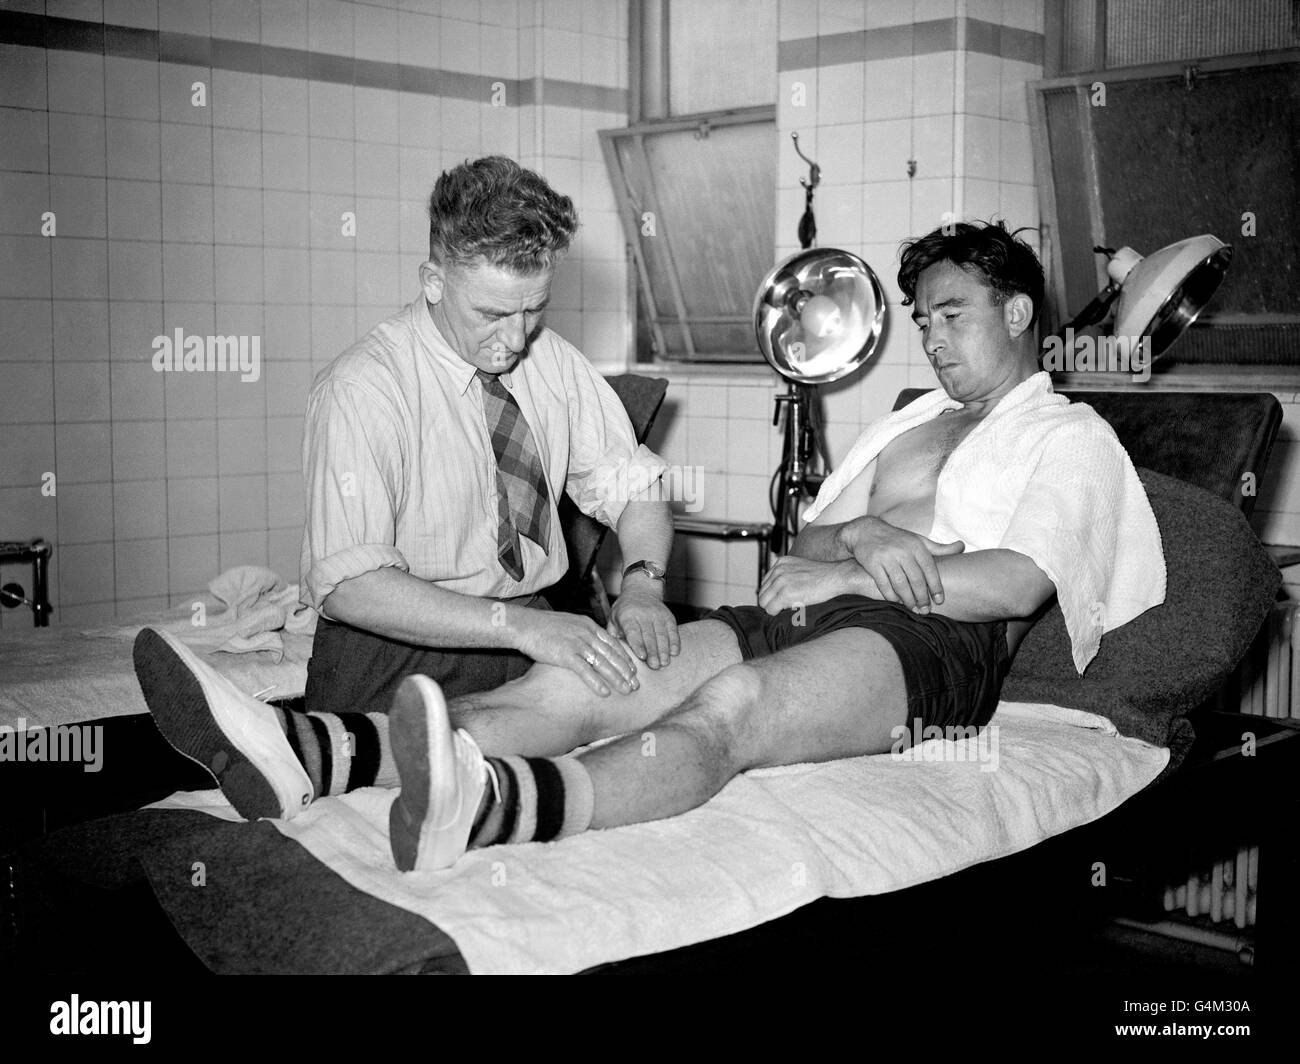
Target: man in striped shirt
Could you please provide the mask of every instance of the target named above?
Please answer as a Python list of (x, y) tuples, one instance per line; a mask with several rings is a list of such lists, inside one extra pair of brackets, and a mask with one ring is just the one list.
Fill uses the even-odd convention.
[[(490, 689), (522, 675), (536, 661), (570, 670), (597, 696), (636, 691), (638, 660), (655, 670), (668, 666), (681, 647), (674, 618), (663, 602), (663, 578), (673, 537), (670, 507), (652, 489), (667, 465), (636, 440), (623, 403), (577, 349), (541, 324), (554, 271), (578, 227), (574, 205), (539, 175), (497, 155), (465, 163), (440, 175), (430, 201), (430, 258), (420, 268), (421, 293), (415, 301), (376, 327), (319, 373), (309, 396), (304, 447), (307, 511), (301, 559), (303, 600), (320, 611), (302, 714), (265, 706), (217, 683), (191, 654), (150, 632), (137, 645), (135, 664), (151, 710), (170, 743), (211, 771), (238, 810), (248, 817), (290, 815), (314, 798), (371, 785), (397, 785), (387, 714), (399, 684), (410, 674), (430, 677), (452, 696)], [(565, 491), (580, 510), (616, 530), (627, 571), (607, 629), (584, 616), (548, 610), (540, 594), (564, 575), (569, 560), (555, 503)], [(260, 759), (283, 769), (274, 783), (249, 766)], [(539, 726), (560, 707), (538, 706)]]

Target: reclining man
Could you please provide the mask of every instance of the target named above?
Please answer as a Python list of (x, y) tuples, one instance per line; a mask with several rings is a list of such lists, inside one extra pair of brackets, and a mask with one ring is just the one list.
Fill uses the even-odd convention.
[[(1089, 408), (1053, 394), (1049, 375), (1038, 370), (1032, 329), (1043, 294), (1043, 273), (1031, 249), (998, 226), (959, 225), (931, 233), (905, 246), (898, 279), (941, 387), (868, 428), (823, 487), (791, 555), (778, 561), (763, 584), (758, 607), (724, 607), (681, 630), (681, 656), (630, 693), (595, 699), (569, 671), (541, 665), (500, 689), (447, 701), (428, 677), (409, 676), (398, 690), (391, 713), (391, 740), (402, 786), (389, 814), (394, 861), (403, 870), (447, 867), (469, 847), (535, 840), (673, 816), (704, 803), (736, 774), (754, 768), (888, 752), (900, 727), (982, 726), (996, 709), (1000, 686), (1021, 638), (1054, 594), (1060, 599), (1078, 671), (1095, 655), (1101, 636), (1164, 600), (1165, 574), (1155, 519), (1130, 461), (1109, 426)], [(210, 716), (214, 695), (190, 703), (197, 716)], [(245, 714), (258, 714), (258, 704), (244, 698)], [(574, 756), (572, 750), (616, 736)]]

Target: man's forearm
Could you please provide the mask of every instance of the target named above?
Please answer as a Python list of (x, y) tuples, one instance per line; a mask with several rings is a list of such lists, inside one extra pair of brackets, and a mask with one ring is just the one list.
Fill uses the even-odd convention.
[[(626, 566), (642, 560), (651, 562), (666, 568), (673, 543), (673, 525), (670, 505), (666, 502), (634, 500), (627, 503), (616, 529), (620, 550)], [(662, 588), (662, 581), (645, 581)]]
[(452, 592), (392, 567), (383, 567), (342, 582), (325, 599), (322, 612), (327, 617), (385, 637), (422, 646), (466, 648), (505, 648), (517, 645), (512, 613), (527, 607)]
[[(1034, 613), (1055, 591), (1051, 581), (1025, 556), (1010, 550), (990, 549), (937, 558), (944, 596), (942, 604), (931, 603), (930, 612), (959, 621), (979, 622), (1027, 617)], [(881, 597), (877, 591), (871, 597)]]
[(798, 535), (790, 548), (790, 554), (813, 561), (831, 562), (844, 560), (853, 557), (851, 553), (841, 540), (839, 533), (843, 527), (843, 523), (820, 526), (808, 525)]

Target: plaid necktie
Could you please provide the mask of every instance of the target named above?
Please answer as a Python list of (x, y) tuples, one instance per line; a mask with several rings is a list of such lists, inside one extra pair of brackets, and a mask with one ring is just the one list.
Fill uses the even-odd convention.
[(497, 376), (480, 370), (476, 375), (481, 383), (486, 424), (497, 461), (498, 511), (498, 556), (505, 571), (518, 582), (524, 575), (522, 551), (518, 536), (525, 535), (547, 551), (550, 532), (550, 510), (547, 487), (541, 463), (532, 433), (516, 401)]

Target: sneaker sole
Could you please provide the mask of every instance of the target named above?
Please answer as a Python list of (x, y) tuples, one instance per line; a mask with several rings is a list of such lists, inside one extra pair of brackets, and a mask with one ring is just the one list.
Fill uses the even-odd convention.
[[(280, 793), (271, 776), (256, 766), (259, 755), (247, 738), (242, 746), (229, 732), (229, 723), (222, 723), (200, 676), (187, 659), (199, 660), (169, 634), (146, 628), (137, 635), (133, 650), (134, 667), (147, 705), (162, 735), (174, 749), (209, 772), (233, 806), (244, 819), (281, 818), (299, 811), (292, 798)], [(280, 760), (262, 752), (262, 760)]]
[[(403, 788), (390, 808), (390, 842), (396, 864), (401, 871), (442, 869), (452, 866), (464, 852), (464, 843), (451, 843), (441, 835), (444, 825), (436, 823), (432, 811), (442, 812), (454, 800), (457, 774), (454, 736), (441, 688), (429, 677), (417, 674), (406, 677), (399, 686), (390, 714), (390, 733), (394, 759)], [(452, 789), (452, 793), (438, 793), (435, 788)]]
[(389, 813), (389, 836), (394, 859), (400, 871), (411, 871), (417, 868), (423, 833), (428, 816), (431, 764), (428, 719), (425, 701), (419, 686), (412, 682), (413, 677), (408, 677), (400, 683), (389, 713), (389, 731), (394, 761), (401, 783), (401, 791), (392, 804)]

